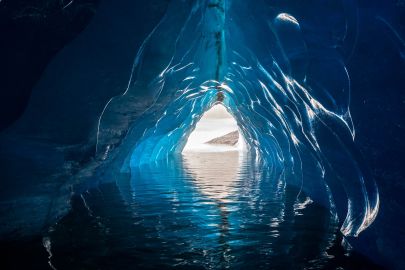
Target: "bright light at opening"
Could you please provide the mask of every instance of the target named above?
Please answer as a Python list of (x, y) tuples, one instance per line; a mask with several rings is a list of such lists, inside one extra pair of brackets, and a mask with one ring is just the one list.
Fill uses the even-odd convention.
[[(183, 151), (206, 152), (238, 151), (245, 149), (245, 142), (238, 129), (236, 121), (223, 105), (217, 104), (205, 113), (197, 124), (195, 129), (191, 134)], [(234, 144), (237, 140), (238, 142)]]

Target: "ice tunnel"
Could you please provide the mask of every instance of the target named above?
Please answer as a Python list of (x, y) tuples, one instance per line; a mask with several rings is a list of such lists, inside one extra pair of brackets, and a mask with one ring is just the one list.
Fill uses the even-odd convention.
[[(341, 230), (344, 235), (356, 236), (370, 225), (377, 215), (379, 202), (376, 184), (368, 174), (353, 143), (354, 132), (349, 109), (350, 86), (348, 74), (337, 52), (330, 49), (311, 57), (311, 49), (305, 41), (298, 20), (289, 14), (266, 10), (265, 4), (249, 4), (244, 1), (199, 1), (186, 3), (174, 1), (169, 6), (165, 15), (145, 40), (135, 57), (127, 89), (121, 94), (110, 99), (101, 114), (97, 131), (96, 154), (106, 160), (114, 155), (121, 172), (129, 172), (131, 167), (147, 164), (182, 151), (189, 135), (202, 115), (217, 102), (222, 103), (234, 116), (251, 152), (260, 160), (281, 171), (287, 184), (295, 185), (335, 211), (343, 222)], [(137, 107), (147, 108), (140, 113), (136, 111)], [(243, 20), (247, 17), (251, 18), (248, 24)]]
[[(52, 61), (35, 88), (28, 107), (23, 116), (1, 135), (1, 156), (18, 157), (22, 163), (9, 162), (5, 174), (10, 180), (4, 207), (15, 207), (19, 210), (5, 216), (8, 221), (0, 226), (2, 236), (15, 231), (22, 235), (53, 228), (72, 209), (71, 196), (76, 195), (83, 199), (86, 208), (90, 208), (83, 194), (101, 183), (119, 182), (123, 198), (132, 208), (137, 197), (125, 192), (124, 179), (145, 179), (150, 174), (155, 182), (168, 190), (176, 189), (171, 179), (176, 175), (199, 175), (191, 169), (196, 164), (186, 161), (183, 169), (163, 176), (153, 169), (164, 163), (166, 171), (171, 171), (171, 159), (180, 159), (191, 135), (207, 112), (219, 105), (232, 117), (248, 159), (256, 174), (268, 174), (277, 178), (277, 185), (269, 187), (269, 194), (283, 194), (285, 185), (294, 188), (294, 210), (299, 211), (312, 201), (328, 210), (331, 220), (337, 224), (346, 244), (356, 246), (356, 238), (373, 223), (379, 211), (380, 199), (376, 183), (354, 142), (355, 130), (350, 112), (351, 82), (342, 51), (350, 51), (351, 1), (333, 1), (333, 8), (325, 6), (322, 27), (316, 28), (303, 18), (297, 17), (278, 1), (210, 0), (192, 0), (152, 1), (146, 4), (141, 1), (106, 1), (101, 2), (98, 12), (85, 31), (59, 53)], [(19, 183), (34, 174), (34, 184), (26, 186), (26, 192), (20, 194)], [(221, 197), (219, 201), (224, 224), (232, 223)], [(131, 182), (131, 189), (140, 192), (149, 183)], [(24, 210), (29, 203), (39, 209), (34, 213)], [(235, 184), (231, 183), (220, 194), (236, 194), (229, 191)], [(221, 237), (226, 238), (231, 232), (222, 230)], [(28, 225), (23, 221), (31, 218), (36, 221)], [(192, 193), (185, 184), (184, 193)], [(15, 204), (17, 196), (25, 198)], [(151, 14), (147, 20), (141, 14)], [(277, 215), (282, 216), (283, 210), (278, 210)], [(27, 166), (22, 172), (18, 166)], [(284, 219), (278, 216), (277, 223)]]

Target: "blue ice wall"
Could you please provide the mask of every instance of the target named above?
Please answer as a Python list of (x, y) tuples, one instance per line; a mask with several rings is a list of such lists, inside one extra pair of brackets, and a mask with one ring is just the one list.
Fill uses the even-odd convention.
[[(318, 202), (326, 205), (341, 223), (341, 230), (344, 235), (356, 237), (373, 223), (379, 208), (378, 189), (354, 143), (355, 133), (350, 111), (350, 78), (345, 62), (353, 52), (353, 32), (355, 17), (351, 1), (330, 1), (309, 11), (314, 20), (308, 21), (288, 12), (288, 7), (273, 1), (248, 1), (238, 0), (152, 1), (148, 4), (135, 1), (111, 1), (105, 0), (93, 21), (82, 35), (62, 51), (49, 66), (35, 90), (26, 113), (15, 125), (2, 135), (1, 154), (12, 165), (4, 170), (9, 180), (6, 203), (7, 207), (23, 196), (30, 202), (34, 201), (42, 207), (36, 217), (39, 229), (67, 211), (69, 195), (81, 184), (113, 179), (124, 173), (131, 173), (131, 167), (141, 166), (180, 153), (187, 137), (204, 112), (217, 102), (223, 102), (236, 119), (252, 153), (256, 155), (257, 161), (282, 174), (282, 179), (288, 184), (297, 186)], [(19, 182), (24, 184), (28, 193), (21, 195)], [(36, 180), (26, 184), (23, 180), (33, 175)], [(12, 221), (19, 223), (21, 217), (17, 214)]]
[[(285, 182), (298, 186), (336, 213), (343, 222), (341, 230), (344, 235), (356, 236), (370, 225), (377, 215), (379, 204), (378, 192), (374, 181), (368, 174), (354, 145), (354, 132), (349, 109), (350, 86), (349, 77), (341, 56), (336, 48), (337, 42), (344, 39), (345, 15), (343, 6), (340, 14), (335, 14), (333, 25), (342, 24), (334, 39), (317, 40), (315, 45), (305, 40), (298, 20), (291, 15), (270, 8), (263, 2), (232, 1), (197, 1), (192, 4), (173, 1), (163, 19), (147, 38), (136, 56), (128, 88), (123, 94), (110, 100), (102, 114), (98, 131), (97, 152), (106, 159), (119, 140), (116, 134), (128, 132), (126, 137), (117, 152), (119, 156), (115, 162), (126, 173), (131, 166), (139, 166), (180, 152), (188, 135), (192, 130), (202, 113), (218, 100), (218, 95), (224, 96), (228, 108), (237, 120), (251, 150), (262, 160), (283, 171)], [(139, 101), (138, 94), (146, 91), (143, 96), (152, 101), (140, 117), (129, 112)], [(162, 53), (162, 39), (164, 35), (166, 52)], [(159, 54), (160, 66), (153, 57)]]
[[(0, 134), (1, 194), (1, 210), (2, 216), (0, 228), (1, 235), (7, 237), (30, 235), (39, 232), (66, 212), (69, 208), (69, 199), (74, 183), (82, 182), (80, 177), (73, 179), (71, 175), (75, 175), (84, 168), (83, 164), (97, 167), (99, 163), (90, 163), (94, 157), (97, 135), (98, 122), (103, 109), (111, 98), (122, 93), (127, 87), (134, 58), (138, 49), (166, 12), (167, 1), (151, 1), (146, 5), (142, 1), (127, 1), (103, 1), (98, 9), (97, 14), (81, 35), (63, 49), (50, 63), (32, 93), (29, 105), (24, 114), (13, 126)], [(93, 174), (94, 170), (85, 169), (84, 179), (88, 179)], [(144, 104), (145, 99), (139, 99), (140, 104)], [(149, 14), (146, 21), (143, 14)]]

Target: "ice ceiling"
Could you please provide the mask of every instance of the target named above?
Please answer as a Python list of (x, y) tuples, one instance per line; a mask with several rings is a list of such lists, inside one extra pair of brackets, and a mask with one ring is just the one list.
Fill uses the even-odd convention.
[(298, 186), (315, 200), (329, 207), (342, 223), (341, 232), (347, 236), (356, 236), (370, 225), (377, 215), (379, 204), (378, 190), (353, 142), (355, 133), (350, 114), (350, 80), (341, 55), (342, 45), (350, 35), (347, 25), (350, 17), (343, 5), (327, 10), (329, 20), (317, 26), (302, 24), (298, 18), (271, 6), (271, 1), (219, 0), (172, 0), (161, 16), (156, 11), (147, 22), (137, 17), (136, 5), (124, 0), (121, 4), (104, 1), (98, 15), (86, 31), (51, 64), (38, 86), (26, 114), (11, 131), (55, 142), (61, 151), (72, 160), (77, 159), (77, 153), (95, 149), (95, 158), (73, 174), (73, 179), (92, 178), (113, 178), (118, 174), (130, 173), (131, 167), (140, 166), (181, 153), (189, 136), (204, 113), (220, 101), (235, 118), (251, 154), (255, 156), (257, 161), (278, 172), (287, 184)]

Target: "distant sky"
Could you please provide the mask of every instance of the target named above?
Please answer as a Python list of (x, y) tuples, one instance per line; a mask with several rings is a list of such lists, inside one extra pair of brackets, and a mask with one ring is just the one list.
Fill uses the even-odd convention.
[(229, 114), (223, 105), (218, 104), (214, 106), (204, 114), (204, 118), (208, 119), (215, 118), (224, 118), (233, 119), (232, 115)]
[(224, 135), (233, 131), (238, 130), (238, 127), (236, 121), (233, 116), (228, 113), (223, 105), (218, 104), (214, 106), (202, 116), (201, 120), (197, 124), (195, 129), (190, 136), (186, 145), (183, 151), (196, 151), (207, 152), (230, 151), (237, 151), (239, 148), (239, 146), (226, 146), (228, 145), (221, 146), (208, 144), (204, 144), (208, 141), (213, 139)]

